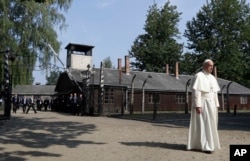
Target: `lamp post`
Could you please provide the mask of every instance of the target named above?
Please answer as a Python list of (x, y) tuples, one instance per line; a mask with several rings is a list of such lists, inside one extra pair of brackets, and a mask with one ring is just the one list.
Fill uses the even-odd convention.
[(134, 97), (134, 82), (136, 75), (137, 74), (135, 74), (132, 79), (131, 84), (131, 95), (130, 108), (130, 115), (134, 114), (133, 113), (133, 109)]
[(89, 87), (89, 83), (90, 75), (89, 77), (90, 73), (89, 75), (90, 71), (89, 73), (90, 66), (88, 63), (87, 67), (88, 71), (87, 69), (86, 78), (86, 96), (85, 101), (86, 113), (87, 113), (91, 112), (89, 110), (89, 98), (90, 94)]
[(189, 79), (186, 83), (185, 93), (186, 95), (186, 99), (185, 110), (185, 114), (188, 114), (189, 106), (189, 101), (188, 88), (190, 84), (191, 79)]
[(92, 75), (91, 73), (93, 83), (92, 81), (92, 102), (91, 100), (92, 104), (91, 110), (92, 108), (91, 112), (93, 110), (94, 113), (95, 105), (95, 89), (94, 84), (95, 80), (94, 82), (95, 78), (94, 79), (95, 75), (95, 69), (94, 71), (95, 67), (93, 64), (92, 71)]
[(142, 105), (141, 112), (144, 113), (145, 109), (145, 92), (144, 87), (148, 79), (148, 78), (152, 78), (151, 74), (150, 76), (149, 74), (148, 76), (144, 81), (142, 87)]
[(156, 120), (157, 112), (158, 105), (160, 97), (159, 92), (155, 92), (153, 95), (154, 108), (153, 111), (153, 120)]
[(90, 76), (89, 75), (90, 71), (89, 70), (90, 66), (88, 63), (87, 67), (88, 69), (82, 72), (81, 72), (82, 82), (83, 87), (81, 88), (85, 89), (81, 91), (83, 92), (82, 95), (85, 96), (84, 103), (85, 109), (84, 107), (81, 111), (81, 115), (85, 114), (83, 113), (88, 113), (89, 111), (89, 80)]
[(234, 82), (229, 82), (227, 86), (227, 113), (230, 113), (229, 98), (229, 88), (231, 84), (232, 83)]
[(103, 101), (104, 97), (104, 73), (103, 62), (101, 62), (100, 67), (100, 83), (98, 97), (98, 115), (103, 115), (103, 105), (104, 99)]
[(225, 86), (224, 84), (221, 89), (221, 101), (222, 107), (222, 111), (224, 111), (224, 95), (223, 90)]
[(145, 100), (144, 97), (145, 99), (144, 94), (145, 96), (144, 87), (145, 83), (146, 85), (147, 80), (146, 78), (142, 86), (142, 110), (141, 108), (142, 111), (140, 112), (144, 113), (145, 107), (144, 109), (145, 104)]

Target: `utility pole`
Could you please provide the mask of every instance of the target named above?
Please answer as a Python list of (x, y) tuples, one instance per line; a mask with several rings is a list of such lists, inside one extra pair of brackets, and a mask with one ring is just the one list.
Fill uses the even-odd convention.
[(12, 93), (10, 85), (11, 85), (10, 81), (9, 66), (9, 62), (8, 62), (9, 60), (14, 61), (15, 57), (14, 56), (10, 54), (10, 50), (8, 48), (7, 50), (1, 51), (0, 50), (0, 54), (4, 54), (4, 81), (5, 79), (4, 86), (4, 116), (6, 119), (10, 119), (11, 115), (11, 93)]

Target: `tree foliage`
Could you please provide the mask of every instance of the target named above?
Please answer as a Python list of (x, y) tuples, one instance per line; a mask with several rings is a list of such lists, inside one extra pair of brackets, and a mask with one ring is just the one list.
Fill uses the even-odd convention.
[[(67, 11), (71, 4), (72, 0), (47, 0), (36, 2), (36, 0), (0, 0), (0, 50), (5, 49), (9, 47), (12, 53), (16, 54), (16, 60), (11, 64), (11, 68), (12, 78), (14, 84), (31, 84), (33, 80), (32, 75), (32, 71), (34, 70), (36, 62), (39, 62), (41, 68), (46, 68), (50, 61), (53, 56), (52, 52), (48, 49), (47, 43), (50, 43), (57, 52), (60, 48), (60, 43), (57, 39), (57, 34), (55, 30), (56, 26), (60, 29), (65, 28), (65, 18), (62, 13), (62, 11)], [(3, 75), (3, 71), (1, 70), (1, 75)], [(0, 57), (0, 61), (4, 58)]]
[(199, 71), (201, 70), (201, 66), (199, 63), (198, 65), (196, 61), (194, 61), (195, 59), (195, 54), (194, 54), (190, 52), (187, 52), (181, 56), (179, 66), (179, 70), (181, 74), (188, 75), (193, 75)]
[(250, 21), (250, 9), (248, 5), (245, 0), (211, 0), (211, 2), (204, 5), (194, 18), (191, 21), (187, 22), (186, 28), (184, 35), (188, 40), (187, 48), (191, 50), (193, 54), (191, 61), (198, 67), (198, 64), (202, 64), (202, 63), (206, 58), (210, 58), (214, 61), (217, 68), (217, 72), (219, 77), (237, 82), (245, 85), (250, 86), (250, 71), (250, 60), (249, 62), (250, 54), (250, 27), (249, 29)]
[(58, 79), (61, 73), (60, 71), (52, 71), (51, 73), (50, 71), (50, 76), (46, 76), (47, 83), (45, 84), (48, 85), (56, 85)]
[(103, 64), (104, 68), (112, 68), (112, 62), (110, 58), (111, 57), (108, 57), (103, 60)]
[(155, 3), (151, 6), (149, 8), (144, 28), (145, 34), (140, 35), (135, 39), (134, 43), (131, 47), (129, 54), (131, 57), (135, 58), (135, 62), (131, 62), (132, 67), (136, 68), (136, 69), (141, 71), (145, 70), (147, 71), (162, 72), (166, 64), (173, 65), (177, 60), (178, 62), (181, 55), (183, 44), (178, 44), (176, 40), (179, 38), (179, 31), (177, 27), (177, 23), (179, 22), (179, 18), (181, 14), (176, 11), (176, 6), (171, 6), (168, 0), (163, 7), (159, 9)]

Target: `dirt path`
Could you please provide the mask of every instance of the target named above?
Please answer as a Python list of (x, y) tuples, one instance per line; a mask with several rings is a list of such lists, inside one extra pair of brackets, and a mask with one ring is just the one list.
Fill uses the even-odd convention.
[(235, 118), (227, 117), (221, 119), (222, 124), (219, 131), (222, 149), (212, 154), (207, 154), (199, 152), (190, 151), (186, 151), (186, 147), (188, 128), (188, 121), (173, 121), (158, 123), (154, 123), (131, 120), (102, 117), (86, 117), (72, 116), (51, 112), (39, 112), (35, 114), (31, 110), (29, 114), (22, 114), (20, 109), (17, 114), (13, 114), (11, 120), (5, 121), (0, 121), (0, 161), (92, 161), (178, 161), (229, 161), (229, 144), (250, 144), (250, 129), (249, 116), (245, 116), (243, 123), (239, 123), (235, 122)]

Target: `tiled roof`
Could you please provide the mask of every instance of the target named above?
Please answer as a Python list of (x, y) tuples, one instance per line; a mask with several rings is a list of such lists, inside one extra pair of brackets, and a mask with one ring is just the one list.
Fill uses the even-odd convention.
[[(129, 88), (131, 87), (131, 82), (134, 75), (136, 75), (135, 79), (134, 80), (134, 89), (137, 90), (141, 90), (144, 82), (147, 78), (147, 81), (145, 85), (144, 86), (145, 91), (158, 91), (181, 92), (185, 92), (186, 86), (186, 84), (188, 80), (193, 78), (195, 76), (187, 75), (180, 75), (179, 74), (178, 79), (173, 75), (169, 75), (165, 73), (146, 72), (136, 71), (130, 71), (129, 75), (123, 72), (122, 71), (121, 78), (121, 84), (119, 81), (119, 70), (116, 69), (104, 68), (104, 85), (117, 86), (121, 86)], [(229, 87), (229, 94), (241, 94), (250, 95), (250, 89), (243, 86), (235, 82), (232, 82)], [(100, 70), (99, 68), (95, 68), (90, 80), (90, 84), (93, 84), (98, 85), (100, 81)], [(222, 91), (223, 93), (227, 93), (227, 86), (232, 81), (219, 78), (217, 78), (220, 87), (224, 87)], [(80, 82), (82, 82), (81, 72), (79, 71), (71, 71), (72, 76), (74, 77), (75, 81)], [(148, 78), (149, 76), (152, 78)], [(93, 78), (94, 75), (94, 80)]]
[(55, 85), (17, 85), (12, 87), (12, 94), (16, 94), (15, 93), (23, 95), (51, 95), (55, 94)]
[[(185, 92), (186, 88), (187, 81), (194, 77), (190, 75), (178, 75), (178, 79), (173, 75), (169, 75), (165, 73), (145, 72), (136, 71), (132, 71), (128, 74), (122, 72), (121, 77), (121, 84), (119, 81), (119, 70), (115, 69), (104, 68), (104, 85), (120, 87), (131, 88), (131, 84), (132, 78), (136, 75), (134, 82), (134, 90), (141, 90), (144, 82), (147, 78), (147, 81), (144, 86), (144, 91), (157, 91), (180, 92)], [(17, 85), (12, 88), (12, 94), (16, 93), (26, 95), (51, 95), (55, 94), (55, 85)], [(239, 94), (250, 95), (250, 89), (243, 86), (235, 82), (232, 82), (224, 79), (218, 78), (218, 83), (221, 88), (223, 93), (226, 94), (227, 92), (227, 87), (229, 84), (229, 94)], [(98, 68), (92, 72), (90, 84), (100, 85), (100, 69)], [(70, 76), (71, 81), (73, 79), (81, 85), (83, 77), (82, 76), (81, 71), (71, 71), (73, 78)], [(62, 78), (65, 79), (65, 77)]]

